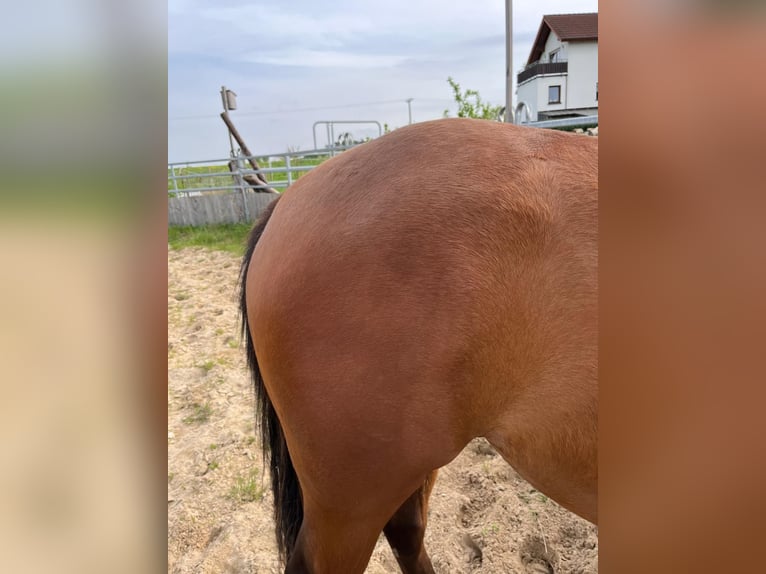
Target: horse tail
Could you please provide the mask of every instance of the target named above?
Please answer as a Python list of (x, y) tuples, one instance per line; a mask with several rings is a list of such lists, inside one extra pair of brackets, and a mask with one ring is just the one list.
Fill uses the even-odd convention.
[(253, 380), (256, 402), (256, 418), (260, 430), (264, 469), (268, 456), (270, 463), (270, 476), (273, 495), (277, 543), (281, 559), (287, 560), (292, 553), (303, 517), (303, 508), (302, 497), (298, 480), (287, 446), (283, 430), (264, 383), (259, 367), (247, 318), (247, 274), (252, 256), (257, 243), (266, 227), (280, 196), (270, 203), (250, 232), (245, 255), (241, 266), (239, 302), (241, 317), (241, 330), (246, 346), (247, 363)]

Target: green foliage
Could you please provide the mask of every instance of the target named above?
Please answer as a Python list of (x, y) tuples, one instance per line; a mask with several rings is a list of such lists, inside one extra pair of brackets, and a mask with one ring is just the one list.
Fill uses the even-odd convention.
[[(496, 106), (482, 100), (479, 94), (476, 90), (469, 90), (462, 91), (460, 86), (452, 77), (448, 77), (448, 81), (453, 91), (453, 96), (458, 106), (457, 117), (493, 120), (498, 120), (502, 106)], [(444, 110), (444, 117), (449, 117), (449, 110)]]
[(193, 411), (191, 415), (183, 419), (184, 424), (188, 424), (203, 423), (208, 421), (212, 412), (212, 407), (208, 404), (201, 405), (196, 403), (191, 406)]
[[(234, 186), (238, 184), (226, 164), (222, 165), (190, 166), (175, 166), (172, 170), (168, 168), (168, 191), (171, 195), (174, 191), (193, 190), (197, 188)], [(317, 166), (330, 157), (324, 156), (295, 157), (291, 159), (291, 166), (295, 167), (302, 166)], [(258, 165), (262, 168), (284, 168), (287, 164), (283, 158), (276, 158), (269, 161), (268, 157), (256, 158)], [(287, 174), (283, 172), (271, 172), (265, 175), (270, 184), (287, 181)], [(297, 171), (292, 173), (292, 180), (296, 180), (307, 172)], [(178, 176), (195, 176), (190, 178), (173, 180), (172, 173)], [(249, 169), (250, 165), (244, 166)]]
[(207, 373), (212, 369), (215, 365), (214, 361), (210, 360), (209, 360), (204, 363), (197, 365), (197, 366), (201, 368)]
[(257, 470), (253, 469), (248, 475), (237, 477), (236, 482), (231, 488), (229, 492), (229, 498), (241, 502), (247, 502), (258, 501), (262, 499), (264, 495), (264, 489), (259, 483), (257, 479)]
[(205, 247), (212, 250), (226, 251), (239, 256), (244, 255), (245, 242), (252, 226), (250, 222), (240, 224), (224, 224), (195, 227), (191, 226), (176, 226), (168, 227), (168, 242), (171, 248), (176, 250), (186, 247)]

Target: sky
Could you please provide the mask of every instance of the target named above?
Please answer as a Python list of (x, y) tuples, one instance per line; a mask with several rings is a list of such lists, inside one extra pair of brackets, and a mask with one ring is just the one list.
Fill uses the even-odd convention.
[[(409, 97), (413, 122), (439, 118), (447, 108), (454, 117), (457, 106), (446, 78), (451, 77), (465, 89), (477, 90), (483, 99), (498, 106), (505, 104), (505, 0), (473, 0), (468, 3), (433, 0), (330, 0), (321, 2), (305, 0), (168, 0), (168, 162), (224, 159), (231, 153), (226, 129), (219, 115), (222, 110), (221, 85), (237, 93), (237, 109), (229, 114), (253, 154), (264, 155), (314, 148), (314, 122), (343, 121), (376, 121), (393, 129), (409, 123)], [(526, 62), (544, 14), (597, 12), (598, 0), (516, 0), (513, 7), (513, 69), (517, 73)], [(357, 139), (376, 136), (379, 128), (372, 123), (337, 125), (334, 132), (349, 131)], [(316, 129), (316, 146), (327, 146), (327, 130), (321, 123)]]

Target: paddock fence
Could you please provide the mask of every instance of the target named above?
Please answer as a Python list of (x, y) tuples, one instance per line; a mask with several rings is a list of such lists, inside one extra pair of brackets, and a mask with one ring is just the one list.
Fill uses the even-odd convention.
[[(243, 223), (255, 221), (270, 202), (283, 190), (309, 171), (331, 157), (354, 146), (338, 146), (330, 148), (255, 156), (239, 155), (233, 158), (198, 161), (168, 163), (168, 226), (199, 226), (229, 223)], [(252, 158), (260, 168), (257, 172), (248, 165)], [(257, 177), (265, 179), (267, 184), (257, 184)]]
[[(283, 190), (309, 171), (328, 159), (356, 145), (364, 145), (356, 143), (352, 145), (256, 156), (240, 155), (224, 159), (168, 163), (168, 226), (200, 226), (227, 223), (243, 223), (255, 221), (270, 202)], [(598, 115), (524, 123), (520, 125), (548, 129), (572, 129), (577, 127), (589, 135), (597, 135)], [(253, 159), (260, 169), (256, 171), (249, 165)], [(266, 184), (258, 183), (265, 178)]]

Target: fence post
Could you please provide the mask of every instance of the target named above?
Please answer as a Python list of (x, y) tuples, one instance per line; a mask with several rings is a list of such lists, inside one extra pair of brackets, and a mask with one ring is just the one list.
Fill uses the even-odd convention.
[(244, 180), (240, 172), (243, 162), (240, 151), (229, 164), (229, 167), (236, 184), (239, 188), (242, 199), (245, 222), (250, 222), (249, 208), (247, 200), (246, 186), (245, 185)]
[(288, 188), (292, 183), (291, 164), (291, 163), (289, 154), (288, 153), (285, 157), (285, 164), (287, 175)]
[(247, 193), (248, 189), (245, 185), (243, 178), (239, 171), (244, 165), (244, 159), (242, 159), (242, 152), (238, 153), (237, 164), (237, 176), (240, 186), (244, 209), (245, 222), (250, 222), (250, 216)]
[(175, 172), (175, 168), (172, 164), (171, 167), (171, 178), (173, 183), (174, 191), (175, 196), (178, 197), (178, 191), (179, 193), (178, 186)]

